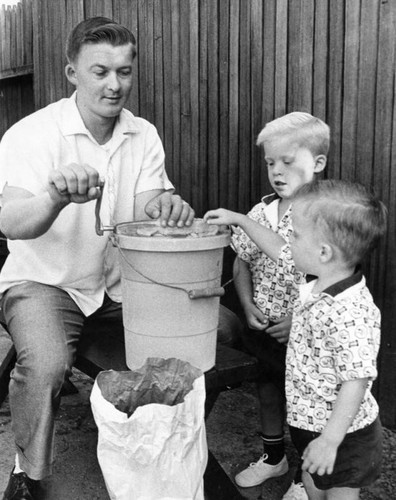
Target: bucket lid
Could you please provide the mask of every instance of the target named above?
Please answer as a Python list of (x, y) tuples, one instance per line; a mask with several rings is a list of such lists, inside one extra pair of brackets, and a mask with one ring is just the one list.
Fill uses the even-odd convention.
[(230, 244), (230, 231), (226, 226), (210, 225), (201, 219), (194, 219), (192, 225), (180, 228), (176, 227), (165, 227), (160, 226), (159, 221), (148, 221), (128, 222), (117, 224), (115, 228), (115, 237), (119, 246), (126, 249), (157, 252), (181, 252), (207, 250), (225, 247)]

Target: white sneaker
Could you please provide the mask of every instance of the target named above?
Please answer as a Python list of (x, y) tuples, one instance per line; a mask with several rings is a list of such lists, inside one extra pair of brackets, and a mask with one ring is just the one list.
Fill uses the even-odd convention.
[(268, 455), (264, 453), (256, 463), (251, 463), (249, 467), (239, 473), (235, 477), (235, 481), (238, 486), (243, 487), (251, 487), (259, 485), (268, 479), (280, 476), (286, 473), (289, 469), (286, 456), (285, 455), (277, 465), (271, 465), (264, 462), (268, 459)]
[(308, 496), (302, 482), (296, 483), (293, 481), (291, 485), (288, 490), (282, 498), (282, 500), (308, 500)]

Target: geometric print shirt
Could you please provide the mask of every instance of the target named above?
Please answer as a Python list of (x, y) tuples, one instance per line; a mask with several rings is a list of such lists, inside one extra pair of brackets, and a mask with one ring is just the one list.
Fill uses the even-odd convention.
[(357, 414), (347, 432), (352, 432), (365, 427), (374, 421), (378, 414), (378, 405), (370, 390), (377, 373), (376, 361), (380, 344), (380, 312), (374, 303), (362, 273), (357, 273), (317, 294), (312, 293), (316, 280), (300, 287), (299, 296), (295, 304), (286, 358), (286, 380), (287, 422), (291, 426), (321, 433), (332, 413), (342, 382), (363, 378), (368, 378), (366, 391)]
[[(295, 270), (287, 245), (282, 249), (276, 262), (271, 259), (263, 252), (256, 245), (240, 227), (233, 227), (232, 246), (240, 259), (248, 264), (252, 279), (253, 289), (253, 300), (255, 304), (267, 318), (272, 321), (292, 314), (294, 302), (297, 296), (297, 285), (305, 282), (304, 274)], [(272, 194), (262, 198), (262, 202), (254, 206), (246, 216), (281, 235), (288, 244), (293, 231), (291, 219), (291, 206), (285, 213), (279, 222), (277, 212), (279, 199), (276, 195)]]

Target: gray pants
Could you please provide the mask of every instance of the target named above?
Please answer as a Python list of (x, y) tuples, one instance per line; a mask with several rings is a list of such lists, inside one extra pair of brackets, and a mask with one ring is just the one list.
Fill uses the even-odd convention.
[(102, 328), (106, 325), (122, 328), (122, 306), (106, 297), (102, 307), (87, 319), (68, 294), (59, 288), (29, 282), (12, 288), (7, 291), (2, 300), (3, 315), (17, 352), (17, 360), (11, 375), (9, 394), (13, 430), (21, 468), (33, 479), (39, 480), (50, 474), (52, 469), (54, 442), (54, 419), (60, 403), (60, 393), (64, 380), (70, 373), (75, 358), (77, 344), (84, 329), (95, 327), (95, 323)]

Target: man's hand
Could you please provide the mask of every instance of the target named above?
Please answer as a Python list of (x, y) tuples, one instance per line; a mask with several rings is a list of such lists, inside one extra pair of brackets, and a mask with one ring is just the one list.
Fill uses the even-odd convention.
[(292, 318), (291, 316), (287, 316), (279, 319), (273, 320), (274, 325), (266, 329), (266, 333), (267, 333), (281, 344), (286, 344), (288, 341), (290, 333)]
[(195, 213), (188, 203), (183, 200), (179, 195), (172, 194), (171, 192), (166, 191), (156, 196), (147, 203), (145, 207), (145, 212), (150, 218), (155, 219), (159, 218), (161, 225), (164, 227), (168, 225), (172, 227), (177, 226), (177, 227), (190, 226), (193, 221)]
[(302, 458), (303, 459), (302, 470), (306, 470), (310, 473), (316, 473), (321, 476), (325, 474), (330, 474), (333, 472), (338, 446), (334, 443), (327, 440), (322, 435), (309, 443), (304, 451)]
[(52, 199), (57, 203), (64, 205), (71, 203), (85, 203), (100, 197), (100, 187), (103, 186), (103, 181), (100, 180), (99, 173), (93, 168), (85, 164), (79, 165), (74, 163), (55, 170), (51, 171), (48, 178), (48, 191)]

